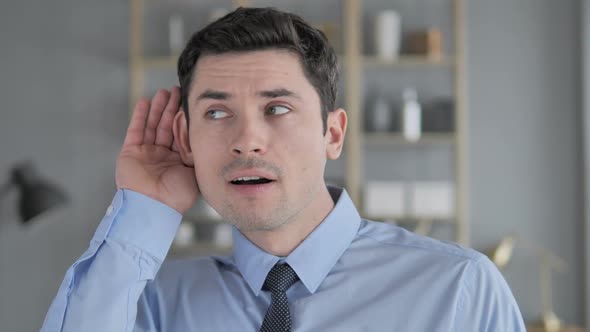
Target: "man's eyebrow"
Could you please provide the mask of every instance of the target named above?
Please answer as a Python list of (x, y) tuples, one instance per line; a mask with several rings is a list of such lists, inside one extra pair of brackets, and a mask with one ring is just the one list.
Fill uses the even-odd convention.
[(266, 98), (288, 97), (293, 97), (298, 99), (302, 99), (299, 95), (292, 91), (288, 90), (284, 88), (276, 88), (278, 89), (268, 90), (264, 90), (257, 93), (260, 96)]
[(227, 100), (231, 98), (231, 94), (226, 92), (207, 89), (207, 90), (200, 94), (197, 98), (197, 100), (207, 99), (222, 100)]
[[(256, 94), (264, 98), (293, 97), (298, 99), (302, 99), (299, 95), (294, 92), (284, 88), (278, 88), (276, 89), (260, 91)], [(197, 100), (209, 99), (220, 100), (229, 100), (232, 96), (230, 93), (216, 90), (207, 89), (198, 96)]]

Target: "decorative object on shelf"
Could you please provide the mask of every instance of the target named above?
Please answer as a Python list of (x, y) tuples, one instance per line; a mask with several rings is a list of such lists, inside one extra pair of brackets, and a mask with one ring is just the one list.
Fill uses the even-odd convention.
[(387, 100), (383, 94), (376, 94), (376, 96), (370, 100), (369, 110), (366, 114), (366, 127), (368, 131), (373, 132), (386, 132), (391, 130), (394, 121), (393, 118), (393, 113)]
[(169, 19), (169, 45), (171, 54), (175, 55), (180, 53), (184, 47), (185, 42), (184, 31), (184, 23), (183, 18), (179, 15), (172, 15)]
[(414, 182), (409, 185), (409, 196), (410, 206), (409, 213), (413, 216), (420, 218), (452, 218), (454, 215), (454, 187), (451, 182), (439, 181), (429, 181), (427, 182)]
[(562, 323), (553, 310), (552, 295), (551, 274), (552, 270), (556, 270), (562, 273), (566, 272), (568, 265), (565, 260), (546, 249), (528, 242), (513, 235), (504, 237), (494, 249), (489, 254), (490, 259), (494, 262), (499, 269), (505, 268), (511, 260), (517, 243), (521, 246), (533, 251), (540, 260), (539, 269), (541, 298), (543, 311), (541, 315), (541, 322), (543, 330), (547, 332), (557, 332), (562, 330)]
[(422, 128), (423, 132), (442, 132), (449, 133), (454, 131), (454, 103), (452, 98), (439, 97), (429, 101), (423, 105), (422, 116)]
[(384, 10), (377, 15), (375, 21), (374, 35), (375, 39), (375, 50), (377, 57), (383, 59), (394, 60), (399, 57), (401, 40), (401, 18), (398, 12), (391, 10)]
[(409, 141), (414, 142), (419, 140), (421, 136), (421, 107), (417, 99), (417, 93), (415, 89), (411, 88), (406, 88), (403, 92), (403, 101), (402, 112), (403, 124), (402, 129), (404, 137)]
[(430, 29), (411, 32), (407, 37), (407, 49), (410, 54), (421, 55), (435, 61), (440, 61), (442, 58), (442, 34), (440, 30), (436, 28), (430, 28)]
[(68, 197), (60, 187), (47, 181), (40, 176), (31, 162), (24, 162), (14, 166), (11, 171), (11, 177), (9, 182), (0, 187), (0, 197), (8, 193), (13, 186), (16, 186), (20, 193), (20, 198), (18, 202), (20, 216), (23, 223), (29, 223), (36, 217), (41, 215), (47, 211), (62, 205), (68, 201)]
[(365, 187), (364, 204), (364, 210), (366, 214), (372, 217), (392, 217), (405, 215), (406, 211), (405, 187), (403, 183), (390, 181), (368, 181)]

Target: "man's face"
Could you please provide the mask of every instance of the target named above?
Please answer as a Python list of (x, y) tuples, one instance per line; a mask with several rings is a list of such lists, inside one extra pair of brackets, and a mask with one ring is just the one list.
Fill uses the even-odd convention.
[(341, 150), (342, 142), (335, 144), (330, 126), (336, 122), (330, 117), (343, 116), (341, 141), (346, 121), (343, 110), (329, 113), (328, 132), (324, 137), (321, 116), (320, 98), (305, 76), (297, 55), (285, 50), (258, 51), (205, 56), (198, 59), (188, 100), (190, 115), (189, 137), (191, 153), (199, 188), (203, 196), (216, 211), (243, 231), (273, 230), (287, 223), (312, 216), (319, 207), (314, 204), (314, 199), (325, 186), (323, 176), (327, 157), (337, 158)]

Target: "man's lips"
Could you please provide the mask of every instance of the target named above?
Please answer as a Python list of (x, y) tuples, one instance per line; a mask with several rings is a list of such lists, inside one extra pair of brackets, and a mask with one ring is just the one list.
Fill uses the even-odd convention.
[(245, 170), (241, 170), (233, 172), (227, 177), (229, 183), (235, 184), (242, 182), (242, 183), (260, 180), (274, 181), (278, 180), (276, 176), (270, 172), (264, 170), (258, 169), (247, 169)]

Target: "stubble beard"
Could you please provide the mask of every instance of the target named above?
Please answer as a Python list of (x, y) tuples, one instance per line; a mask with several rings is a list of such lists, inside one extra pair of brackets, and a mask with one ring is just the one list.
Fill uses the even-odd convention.
[(274, 206), (263, 206), (249, 209), (237, 206), (233, 201), (225, 200), (217, 211), (225, 220), (238, 228), (241, 232), (274, 231), (294, 221), (301, 212), (311, 205), (320, 189), (320, 185), (311, 184), (302, 194), (305, 198), (299, 201), (289, 200), (285, 193), (270, 203)]
[(228, 222), (236, 226), (241, 232), (271, 231), (275, 230), (288, 223), (291, 218), (289, 209), (286, 197), (281, 197), (271, 206), (253, 207), (248, 209), (238, 206), (230, 201), (225, 201), (221, 209), (220, 214)]

